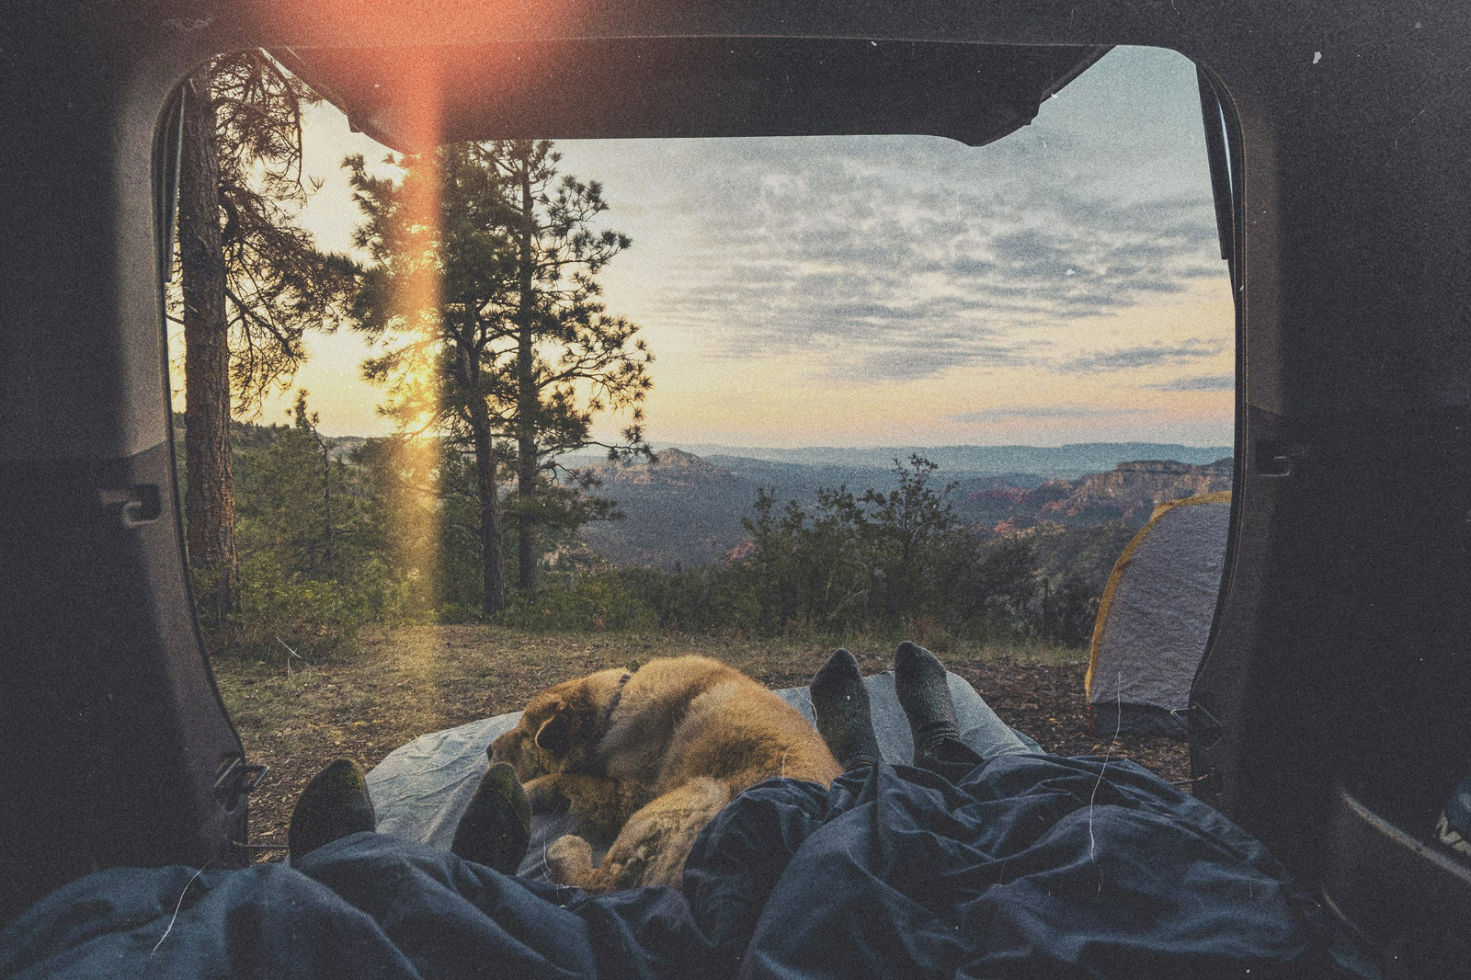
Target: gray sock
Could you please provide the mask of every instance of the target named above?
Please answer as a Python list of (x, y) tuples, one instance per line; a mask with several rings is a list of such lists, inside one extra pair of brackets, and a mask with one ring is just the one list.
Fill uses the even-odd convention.
[(810, 690), (817, 727), (839, 764), (848, 770), (864, 764), (881, 762), (882, 757), (871, 722), (869, 700), (856, 659), (845, 649), (838, 649), (812, 679)]
[(312, 779), (300, 796), (291, 816), (288, 832), (288, 844), (291, 861), (294, 866), (308, 853), (328, 843), (355, 833), (375, 830), (375, 812), (366, 787), (363, 770), (354, 760), (338, 759), (331, 763)]
[(896, 693), (909, 722), (914, 742), (915, 764), (920, 766), (922, 757), (933, 756), (944, 741), (951, 740), (959, 743), (958, 721), (948, 685), (945, 668), (930, 652), (907, 640), (899, 645), (895, 657)]
[(459, 823), (450, 849), (453, 853), (468, 860), (490, 867), (505, 874), (514, 874), (525, 854), (529, 842), (531, 815), (529, 801), (511, 765), (502, 762), (493, 764), (487, 769)]

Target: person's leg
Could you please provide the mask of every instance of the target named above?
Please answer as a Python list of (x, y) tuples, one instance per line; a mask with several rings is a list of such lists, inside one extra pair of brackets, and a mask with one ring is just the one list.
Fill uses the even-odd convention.
[(375, 812), (367, 790), (363, 770), (356, 762), (348, 759), (339, 759), (332, 762), (312, 779), (299, 797), (291, 817), (288, 830), (288, 846), (291, 862), (294, 866), (308, 853), (335, 840), (363, 831), (374, 831), (376, 824)]
[[(512, 766), (501, 763), (489, 766), (458, 825), (451, 847), (452, 853), (506, 874), (514, 874), (528, 846), (530, 830), (530, 805)], [(288, 844), (292, 865), (296, 865), (309, 853), (325, 845), (359, 832), (376, 830), (375, 814), (361, 767), (350, 759), (336, 759), (320, 772), (302, 792), (292, 813), (288, 834)]]
[(530, 837), (531, 809), (527, 796), (511, 765), (501, 762), (489, 766), (459, 822), (450, 849), (452, 853), (506, 874), (515, 874), (526, 852)]
[(961, 741), (958, 724), (944, 666), (924, 648), (906, 641), (900, 644), (895, 654), (895, 675), (896, 693), (910, 725), (914, 744), (914, 765), (937, 772), (950, 778), (953, 773), (967, 771), (983, 761), (982, 756)]
[(882, 761), (882, 756), (871, 721), (869, 697), (856, 660), (847, 649), (838, 649), (815, 675), (809, 687), (817, 727), (838, 762), (846, 770)]

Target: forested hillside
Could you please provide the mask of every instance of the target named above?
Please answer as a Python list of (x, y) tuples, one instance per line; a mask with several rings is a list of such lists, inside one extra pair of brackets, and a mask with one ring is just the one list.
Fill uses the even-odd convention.
[[(895, 459), (884, 469), (772, 462), (744, 457), (720, 456), (704, 459), (679, 449), (664, 449), (656, 459), (596, 466), (601, 494), (619, 504), (624, 520), (590, 525), (583, 534), (591, 549), (615, 565), (668, 569), (718, 563), (750, 537), (742, 524), (759, 490), (807, 509), (816, 505), (821, 488), (890, 492), (900, 485)], [(1202, 466), (1162, 460), (1118, 462), (1111, 470), (1074, 479), (1046, 479), (1036, 474), (978, 475), (937, 470), (936, 480), (955, 485), (948, 498), (959, 521), (1005, 536), (1038, 527), (1092, 528), (1115, 521), (1134, 528), (1144, 526), (1157, 503), (1231, 488), (1231, 460), (1227, 458)], [(1120, 452), (1139, 448), (1121, 445)]]
[[(1107, 574), (1130, 537), (1158, 502), (1230, 487), (1229, 459), (1202, 467), (1168, 461), (1130, 462), (1075, 480), (975, 476), (946, 483), (944, 470), (917, 453), (886, 471), (786, 464), (749, 466), (758, 475), (781, 478), (764, 484), (736, 471), (750, 462), (727, 456), (728, 468), (674, 448), (651, 460), (627, 460), (574, 471), (566, 478), (592, 493), (592, 521), (538, 539), (539, 588), (517, 591), (497, 621), (536, 629), (654, 628), (781, 635), (796, 630), (838, 635), (855, 630), (909, 630), (983, 636), (1033, 636), (1074, 645), (1085, 643)], [(478, 620), (483, 559), (474, 525), (473, 459), (451, 444), (436, 444), (427, 470), (423, 452), (407, 453), (401, 439), (332, 439), (321, 435), (302, 395), (290, 425), (235, 424), (233, 432), (242, 608), (212, 629), (217, 648), (296, 650), (338, 644), (366, 625)], [(508, 527), (503, 544), (507, 567), (519, 564), (516, 535)], [(407, 529), (421, 546), (406, 552), (400, 545)], [(855, 482), (832, 485), (826, 478), (841, 473)]]

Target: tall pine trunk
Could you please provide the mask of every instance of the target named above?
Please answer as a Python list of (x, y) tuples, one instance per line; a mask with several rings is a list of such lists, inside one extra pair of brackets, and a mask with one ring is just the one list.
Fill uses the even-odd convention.
[(198, 68), (188, 79), (183, 124), (183, 144), (179, 190), (179, 232), (185, 349), (185, 402), (187, 489), (185, 499), (190, 566), (205, 574), (196, 575), (198, 608), (216, 622), (239, 606), (239, 586), (234, 531), (234, 508), (230, 438), (231, 406), (230, 358), (226, 304), (226, 274), (221, 234), (215, 112), (211, 98), (208, 66)]
[(480, 505), (480, 529), (483, 583), (482, 612), (488, 617), (504, 611), (506, 587), (503, 562), (501, 517), (496, 478), (497, 462), (495, 456), (488, 413), (483, 404), (471, 409), (471, 426), (476, 455), (477, 476)]
[(537, 572), (536, 516), (534, 506), (538, 473), (537, 428), (540, 400), (536, 384), (534, 358), (535, 294), (535, 257), (532, 240), (535, 217), (528, 158), (520, 171), (521, 215), (523, 222), (519, 246), (519, 287), (517, 373), (518, 494), (520, 502), (518, 521), (518, 584), (522, 592), (535, 593)]

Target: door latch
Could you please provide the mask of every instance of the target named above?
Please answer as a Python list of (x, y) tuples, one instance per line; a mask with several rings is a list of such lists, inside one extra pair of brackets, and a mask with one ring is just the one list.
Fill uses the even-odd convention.
[(225, 804), (226, 809), (231, 810), (235, 809), (243, 798), (260, 786), (269, 770), (268, 766), (261, 764), (245, 764), (242, 755), (231, 755), (223, 761), (216, 779), (215, 790), (217, 798)]
[(119, 489), (102, 489), (97, 492), (97, 499), (105, 514), (125, 528), (132, 528), (158, 519), (162, 513), (162, 499), (159, 487), (153, 484), (141, 484)]

